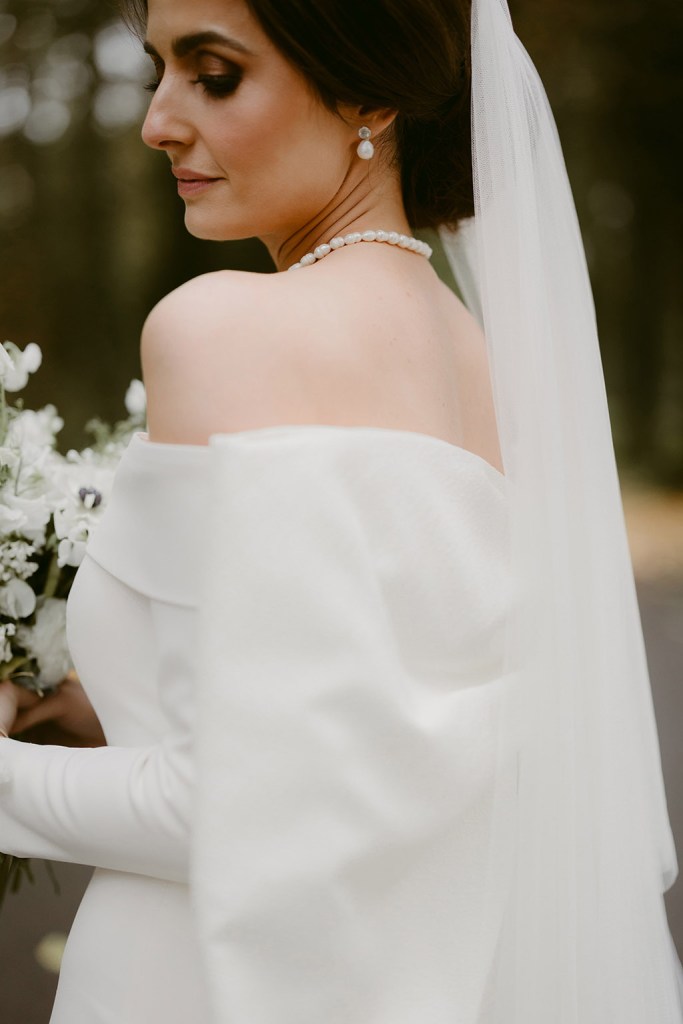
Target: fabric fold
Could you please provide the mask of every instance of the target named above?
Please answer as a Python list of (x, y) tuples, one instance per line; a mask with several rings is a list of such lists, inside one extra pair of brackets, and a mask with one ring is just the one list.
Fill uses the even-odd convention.
[(205, 507), (207, 447), (198, 445), (172, 445), (150, 442), (143, 433), (134, 434), (118, 465), (108, 509), (87, 547), (88, 556), (131, 588), (150, 598), (186, 606), (196, 605), (195, 567), (205, 555), (205, 547), (209, 542), (202, 523)]
[[(500, 696), (515, 686), (514, 678), (501, 676), (500, 625), (513, 597), (506, 562), (506, 503), (503, 482), (445, 445), (420, 445), (422, 458), (405, 462), (410, 445), (394, 435), (321, 427), (293, 427), (212, 437), (208, 528), (217, 541), (200, 587), (196, 734), (197, 805), (190, 852), (190, 878), (216, 1022), (234, 1019), (259, 1024), (345, 1024), (357, 1020), (407, 1024), (476, 1024), (496, 946), (496, 915), (481, 919), (483, 855), (488, 847), (493, 784), (502, 782), (495, 741)], [(510, 806), (514, 806), (516, 767), (512, 756), (506, 774)], [(497, 918), (502, 916), (505, 893), (500, 891)]]

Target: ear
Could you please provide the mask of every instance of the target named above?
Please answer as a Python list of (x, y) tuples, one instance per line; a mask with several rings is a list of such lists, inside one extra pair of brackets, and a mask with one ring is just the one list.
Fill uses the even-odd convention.
[(372, 140), (376, 140), (393, 122), (398, 113), (396, 109), (386, 107), (384, 108), (367, 105), (340, 104), (339, 108), (348, 124), (353, 127), (354, 134), (364, 125), (370, 128), (372, 133)]

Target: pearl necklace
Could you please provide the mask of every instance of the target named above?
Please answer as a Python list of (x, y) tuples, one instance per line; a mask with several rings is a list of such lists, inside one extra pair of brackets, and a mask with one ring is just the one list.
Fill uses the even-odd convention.
[(311, 265), (326, 256), (332, 251), (341, 247), (363, 241), (370, 242), (386, 242), (412, 251), (429, 259), (432, 254), (432, 248), (426, 243), (416, 238), (392, 231), (378, 230), (368, 230), (361, 232), (351, 232), (344, 236), (337, 236), (326, 243), (320, 245), (302, 257), (300, 261), (290, 266), (288, 270), (295, 270), (301, 267)]

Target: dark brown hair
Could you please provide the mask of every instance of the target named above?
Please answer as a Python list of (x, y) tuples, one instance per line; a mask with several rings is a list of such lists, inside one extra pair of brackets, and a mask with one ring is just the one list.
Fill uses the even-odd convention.
[[(403, 201), (411, 229), (434, 228), (442, 224), (455, 228), (460, 220), (474, 213), (471, 158), (470, 91), (470, 0), (286, 0), (244, 0), (251, 12), (275, 46), (307, 79), (323, 103), (331, 112), (339, 114), (338, 103), (398, 110), (393, 124), (373, 142), (387, 151), (400, 170)], [(147, 0), (118, 0), (125, 21), (138, 35), (145, 29)]]

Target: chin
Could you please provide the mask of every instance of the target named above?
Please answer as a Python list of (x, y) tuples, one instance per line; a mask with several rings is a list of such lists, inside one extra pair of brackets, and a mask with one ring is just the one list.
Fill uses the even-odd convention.
[(196, 227), (186, 222), (185, 226), (189, 234), (196, 238), (203, 240), (218, 241), (222, 241), (229, 240), (228, 236), (221, 232), (217, 232), (207, 227)]
[(219, 219), (207, 212), (200, 216), (198, 212), (187, 208), (185, 216), (185, 227), (189, 234), (199, 239), (214, 241), (226, 241), (239, 240), (253, 237), (254, 233), (252, 229), (243, 226), (221, 223)]
[(229, 240), (234, 237), (226, 228), (216, 224), (215, 219), (203, 217), (195, 217), (190, 214), (186, 213), (185, 222), (185, 226), (189, 234), (199, 239), (215, 241), (222, 241)]

